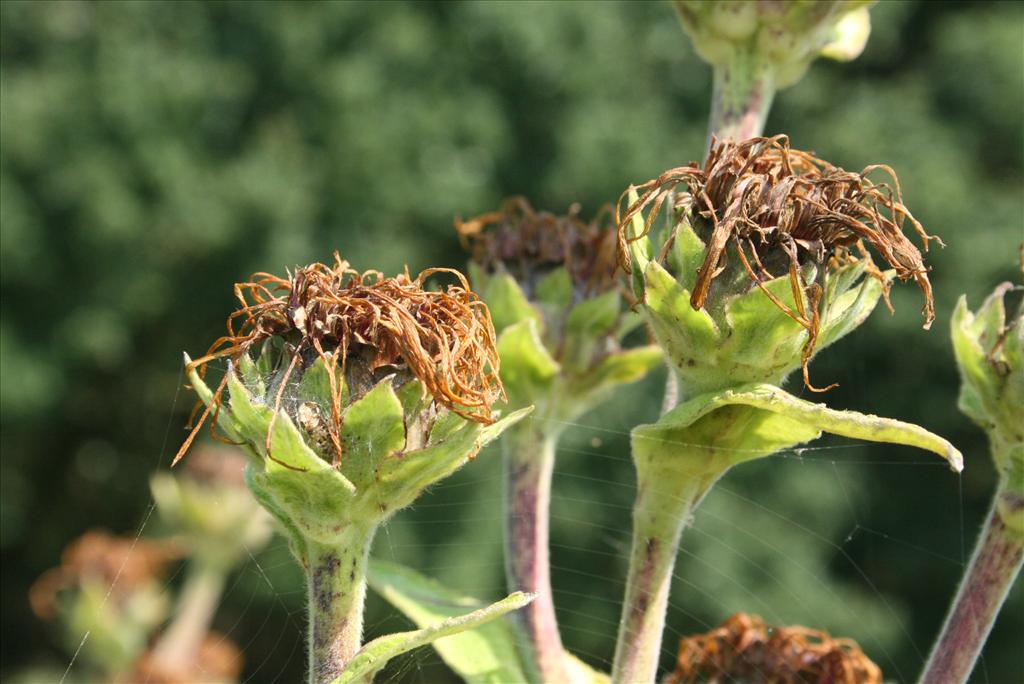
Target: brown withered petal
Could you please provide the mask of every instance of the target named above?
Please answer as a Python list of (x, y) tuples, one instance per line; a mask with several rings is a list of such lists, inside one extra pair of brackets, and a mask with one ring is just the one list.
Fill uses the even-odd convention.
[(835, 639), (827, 633), (802, 627), (773, 627), (766, 625), (760, 617), (739, 613), (726, 620), (721, 626), (707, 633), (684, 638), (680, 642), (676, 670), (664, 680), (664, 684), (695, 684), (699, 682), (740, 681), (765, 684), (882, 684), (881, 671), (851, 639)]
[(151, 579), (160, 576), (166, 565), (184, 554), (184, 548), (172, 541), (139, 539), (116, 536), (102, 530), (90, 530), (69, 544), (63, 552), (60, 566), (47, 571), (36, 580), (29, 592), (30, 607), (39, 618), (48, 619), (54, 615), (57, 593), (66, 587), (76, 586), (88, 581), (95, 581), (111, 588), (111, 593), (117, 597), (130, 595), (135, 589)]
[[(629, 267), (630, 220), (649, 207), (642, 234), (646, 235), (667, 202), (672, 210), (688, 209), (707, 245), (705, 260), (698, 272), (690, 301), (694, 309), (704, 309), (712, 282), (726, 269), (728, 245), (733, 245), (742, 266), (751, 279), (783, 311), (808, 330), (808, 343), (804, 351), (804, 376), (807, 383), (807, 366), (818, 334), (820, 285), (804, 282), (799, 270), (802, 263), (837, 266), (856, 260), (852, 250), (868, 261), (867, 273), (882, 282), (884, 299), (889, 306), (887, 281), (871, 261), (865, 243), (871, 246), (902, 280), (914, 279), (924, 295), (924, 328), (929, 328), (934, 318), (933, 294), (922, 254), (903, 232), (904, 222), (909, 222), (927, 250), (929, 240), (942, 241), (926, 233), (904, 204), (896, 172), (884, 165), (870, 165), (859, 173), (848, 172), (806, 152), (789, 148), (788, 136), (780, 135), (769, 138), (754, 138), (741, 142), (715, 139), (703, 167), (696, 163), (668, 170), (660, 176), (637, 187), (639, 198), (622, 211), (628, 191), (620, 199), (616, 214), (619, 227), (619, 256), (627, 272)], [(765, 288), (763, 282), (789, 273), (798, 310), (794, 312)], [(871, 181), (872, 176), (884, 176), (880, 182)], [(676, 192), (681, 184), (686, 191)]]
[(566, 215), (558, 215), (544, 211), (537, 212), (524, 197), (513, 197), (505, 201), (500, 211), (487, 213), (465, 221), (456, 218), (455, 228), (463, 247), (471, 253), (473, 260), (490, 273), (500, 264), (521, 283), (528, 286), (550, 269), (564, 265), (581, 296), (590, 296), (611, 290), (617, 285), (616, 235), (610, 206), (605, 206), (589, 224), (579, 218), (579, 206), (574, 204)]
[[(335, 252), (334, 266), (317, 263), (300, 268), (286, 278), (258, 272), (233, 288), (241, 306), (227, 318), (227, 334), (216, 341), (204, 356), (190, 363), (202, 377), (209, 363), (225, 358), (235, 361), (270, 338), (287, 338), (291, 357), (275, 398), (275, 417), (288, 379), (304, 355), (314, 354), (325, 361), (331, 371), (332, 413), (329, 430), (337, 464), (342, 457), (341, 430), (341, 389), (334, 380), (339, 358), (343, 376), (351, 355), (357, 355), (366, 373), (383, 367), (407, 368), (424, 386), (434, 400), (467, 419), (489, 425), (494, 419), (490, 406), (503, 395), (493, 326), (487, 306), (471, 291), (464, 275), (452, 269), (428, 268), (413, 279), (408, 272), (388, 279), (378, 271), (357, 272)], [(423, 289), (427, 279), (436, 274), (452, 275), (458, 282), (439, 292)], [(177, 462), (187, 450), (212, 408), (207, 407), (173, 461)], [(227, 379), (227, 374), (214, 394), (213, 411), (215, 423)]]

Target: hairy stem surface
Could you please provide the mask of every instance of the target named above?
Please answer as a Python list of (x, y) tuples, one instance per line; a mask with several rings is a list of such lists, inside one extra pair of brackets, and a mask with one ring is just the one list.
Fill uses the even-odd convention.
[(178, 600), (173, 620), (153, 649), (153, 658), (161, 671), (191, 673), (190, 665), (196, 662), (202, 643), (208, 632), (222, 593), (226, 572), (218, 565), (198, 554), (191, 560), (187, 578)]
[(305, 547), (305, 569), (307, 577), (309, 625), (308, 630), (309, 684), (329, 684), (337, 678), (361, 646), (366, 583), (367, 559), (376, 527), (367, 528), (350, 525), (337, 543), (329, 545), (308, 541)]
[(1021, 515), (1024, 504), (1019, 495), (1015, 496), (1000, 486), (973, 554), (971, 561), (940, 636), (934, 647), (919, 684), (960, 684), (968, 679), (1001, 607), (1024, 562), (1024, 534), (1006, 525), (1003, 515)]
[(570, 682), (554, 609), (549, 570), (549, 514), (551, 481), (554, 463), (556, 440), (554, 436), (544, 434), (531, 423), (510, 432), (504, 441), (506, 480), (506, 521), (505, 544), (506, 573), (509, 591), (537, 592), (537, 598), (527, 606), (513, 614), (520, 633), (520, 641), (528, 670), (535, 681), (546, 683)]
[(694, 483), (686, 489), (679, 489), (680, 477), (670, 474), (660, 475), (656, 466), (640, 477), (633, 515), (633, 536), (626, 591), (621, 616), (611, 680), (616, 684), (654, 683), (659, 659), (667, 605), (674, 565), (682, 532), (693, 510), (709, 487), (709, 483)]
[(714, 67), (711, 113), (706, 151), (710, 149), (712, 136), (742, 141), (761, 135), (774, 97), (775, 89), (773, 73), (770, 68), (760, 63), (751, 51), (738, 53), (731, 63)]

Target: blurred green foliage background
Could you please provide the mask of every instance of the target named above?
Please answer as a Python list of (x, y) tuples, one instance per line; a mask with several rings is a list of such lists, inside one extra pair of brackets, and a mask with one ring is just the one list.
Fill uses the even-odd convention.
[[(711, 71), (696, 58), (666, 2), (463, 3), (5, 2), (0, 5), (2, 258), (0, 525), (2, 536), (2, 678), (34, 665), (67, 666), (70, 651), (27, 608), (26, 589), (73, 537), (94, 526), (133, 535), (149, 518), (148, 474), (168, 465), (193, 397), (179, 389), (181, 351), (200, 353), (218, 333), (233, 304), (230, 285), (255, 270), (276, 271), (341, 253), (361, 269), (463, 265), (451, 219), (491, 210), (509, 194), (526, 194), (536, 206), (560, 210), (579, 200), (587, 216), (626, 187), (702, 155)], [(932, 331), (922, 331), (917, 288), (899, 288), (893, 318), (881, 309), (860, 330), (822, 355), (812, 370), (817, 383), (841, 382), (829, 403), (916, 422), (954, 441), (967, 456), (962, 478), (910, 450), (836, 442), (741, 467), (701, 507), (683, 542), (663, 661), (668, 667), (679, 635), (709, 628), (740, 609), (776, 622), (805, 624), (856, 638), (893, 681), (912, 681), (942, 620), (995, 482), (983, 436), (955, 407), (958, 383), (948, 337), (948, 313), (962, 292), (974, 307), (998, 281), (1019, 278), (1016, 249), (1024, 234), (1024, 14), (1020, 3), (881, 2), (873, 11), (873, 32), (864, 56), (850, 64), (816, 63), (801, 83), (779, 94), (766, 129), (849, 169), (885, 161), (900, 173), (907, 204), (949, 247), (930, 253), (939, 315)], [(565, 642), (588, 662), (609, 667), (625, 568), (633, 477), (627, 430), (655, 416), (663, 378), (655, 376), (583, 420), (564, 442), (555, 482), (553, 571)], [(492, 598), (501, 592), (499, 457), (493, 449), (403, 514), (379, 538), (374, 553), (408, 563), (450, 584)], [(231, 586), (216, 624), (245, 650), (249, 681), (299, 681), (304, 668), (301, 578), (280, 541), (245, 568)], [(975, 680), (998, 683), (1024, 680), (1024, 597), (1018, 585), (999, 620)], [(451, 679), (432, 653), (402, 660), (391, 675), (409, 682)], [(379, 601), (371, 603), (370, 635), (406, 624)]]

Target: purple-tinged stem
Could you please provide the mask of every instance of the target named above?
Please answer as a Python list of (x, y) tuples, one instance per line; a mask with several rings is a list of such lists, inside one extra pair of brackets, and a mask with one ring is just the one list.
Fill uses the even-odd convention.
[(536, 430), (536, 422), (511, 430), (505, 439), (506, 501), (506, 525), (505, 544), (506, 574), (509, 591), (535, 592), (538, 598), (513, 614), (518, 628), (526, 667), (534, 681), (544, 683), (563, 683), (573, 681), (568, 671), (556, 619), (549, 574), (549, 514), (551, 483), (555, 454), (555, 437)]
[(654, 463), (638, 479), (638, 491), (633, 513), (633, 537), (626, 591), (622, 609), (612, 674), (613, 684), (648, 684), (655, 681), (673, 572), (682, 532), (695, 508), (709, 488), (714, 479), (700, 480), (691, 479), (686, 490), (679, 488), (681, 478), (673, 472), (686, 459), (680, 458)]
[(706, 150), (710, 149), (712, 136), (722, 139), (729, 138), (739, 142), (762, 135), (775, 92), (774, 77), (770, 67), (761, 64), (751, 52), (739, 52), (731, 63), (714, 67), (712, 102)]
[(198, 554), (190, 562), (187, 578), (178, 600), (173, 620), (154, 646), (152, 653), (154, 662), (160, 670), (170, 672), (187, 672), (197, 660), (202, 643), (208, 632), (222, 593), (226, 572), (221, 566)]
[(365, 529), (353, 525), (336, 541), (327, 545), (309, 540), (305, 545), (303, 556), (308, 588), (308, 628), (309, 684), (329, 684), (338, 678), (361, 646), (366, 585), (366, 568), (375, 528)]
[(919, 684), (963, 684), (969, 677), (1002, 605), (1024, 562), (1024, 533), (1007, 525), (1004, 517), (1024, 515), (1024, 500), (1000, 487), (977, 544), (969, 566), (940, 636), (934, 647)]

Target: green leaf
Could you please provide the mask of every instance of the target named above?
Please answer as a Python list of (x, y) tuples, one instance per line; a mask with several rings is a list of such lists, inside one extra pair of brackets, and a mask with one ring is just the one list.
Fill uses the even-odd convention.
[(389, 378), (379, 382), (359, 400), (348, 406), (343, 416), (342, 429), (342, 439), (343, 453), (341, 465), (343, 474), (361, 491), (373, 484), (379, 464), (403, 448), (406, 442), (403, 407), (395, 393)]
[(949, 442), (918, 426), (891, 419), (849, 411), (839, 411), (797, 398), (775, 386), (764, 384), (750, 384), (728, 391), (704, 394), (682, 404), (654, 424), (637, 427), (632, 434), (632, 442), (638, 465), (651, 459), (676, 458), (686, 462), (686, 476), (712, 481), (734, 464), (768, 455), (814, 439), (823, 431), (852, 438), (913, 446), (934, 452), (946, 459), (955, 471), (962, 470), (962, 456)]
[(566, 365), (575, 370), (582, 370), (590, 365), (594, 350), (602, 337), (612, 334), (621, 310), (621, 297), (618, 291), (612, 290), (596, 297), (583, 300), (571, 310), (566, 320), (565, 328), (564, 357)]
[(548, 306), (553, 310), (564, 310), (571, 306), (573, 301), (573, 285), (568, 270), (564, 267), (557, 267), (538, 281), (535, 291), (535, 298), (539, 304)]
[(842, 292), (839, 296), (825, 302), (821, 317), (821, 329), (817, 346), (818, 351), (828, 346), (861, 325), (875, 308), (882, 294), (883, 286), (876, 278), (866, 277), (859, 287)]
[(533, 412), (534, 408), (532, 405), (515, 411), (482, 429), (477, 444), (478, 448), (482, 448), (496, 439), (505, 431), (520, 421)]
[(688, 217), (684, 217), (677, 228), (674, 237), (672, 248), (669, 254), (670, 262), (677, 273), (677, 279), (684, 289), (692, 292), (697, 280), (697, 274), (705, 259), (706, 248), (703, 242), (696, 234), (691, 225)]
[(505, 430), (533, 411), (530, 407), (515, 412), (486, 427), (474, 422), (463, 420), (461, 428), (452, 432), (445, 440), (414, 451), (396, 454), (384, 460), (379, 469), (376, 485), (368, 491), (373, 500), (370, 504), (371, 509), (387, 515), (410, 504), (426, 487), (451, 474), (471, 458), (484, 446), (495, 439)]
[(559, 372), (560, 366), (552, 357), (540, 338), (536, 320), (528, 319), (509, 326), (500, 334), (497, 347), (501, 362), (500, 375), (511, 406), (520, 407), (535, 403), (537, 397), (548, 396), (555, 375)]
[(251, 358), (248, 353), (242, 353), (238, 361), (238, 370), (242, 378), (243, 384), (253, 393), (258, 396), (263, 396), (266, 392), (265, 384), (258, 368)]
[(234, 373), (229, 373), (227, 388), (229, 397), (228, 405), (242, 439), (252, 444), (262, 455), (265, 451), (265, 442), (272, 414), (271, 408), (253, 401), (253, 396), (245, 386), (236, 378)]
[(475, 292), (486, 292), (489, 278), (484, 269), (474, 260), (470, 260), (467, 267), (467, 271), (472, 288)]
[[(500, 684), (528, 681), (520, 665), (513, 630), (505, 621), (495, 621), (454, 636), (449, 636), (434, 642), (434, 647), (448, 666), (468, 684)], [(421, 628), (459, 615), (482, 604), (477, 600), (457, 593), (403, 566), (371, 558), (368, 576), (369, 585), (377, 592)]]
[[(638, 211), (631, 219), (627, 237), (631, 264), (631, 283), (634, 294), (640, 300), (644, 299), (645, 285), (645, 276), (648, 265), (651, 260), (652, 249), (650, 240), (647, 236), (641, 237), (644, 229), (644, 219), (642, 213)], [(628, 193), (628, 205), (633, 207), (639, 198), (635, 188), (631, 186)]]
[[(728, 302), (726, 316), (731, 332), (728, 343), (730, 350), (729, 358), (751, 365), (764, 365), (763, 360), (768, 354), (780, 359), (782, 365), (791, 368), (799, 366), (803, 347), (806, 341), (806, 333), (804, 328), (776, 306), (759, 287), (753, 286), (745, 293)], [(798, 310), (789, 275), (766, 281), (763, 286), (796, 314)], [(798, 295), (806, 312), (806, 298), (801, 291)]]
[(407, 418), (411, 418), (418, 414), (430, 399), (423, 386), (419, 380), (413, 379), (400, 386), (396, 391), (396, 395), (401, 403), (403, 411)]
[(620, 342), (631, 332), (643, 324), (645, 319), (643, 313), (639, 310), (634, 308), (623, 311), (620, 316), (619, 325), (615, 333), (616, 340)]
[(661, 348), (655, 344), (609, 354), (586, 374), (570, 383), (565, 398), (561, 403), (569, 402), (577, 405), (578, 409), (572, 413), (577, 415), (594, 406), (607, 397), (608, 393), (622, 385), (640, 380), (649, 372), (663, 363), (664, 357)]
[(504, 271), (491, 274), (483, 297), (490, 311), (495, 329), (499, 333), (508, 327), (519, 322), (530, 319), (539, 319), (539, 313), (531, 304), (519, 285), (512, 276)]
[(621, 297), (617, 291), (613, 290), (599, 296), (582, 301), (573, 308), (566, 320), (566, 330), (568, 335), (579, 339), (600, 337), (608, 333), (615, 324), (619, 316), (621, 305)]
[(702, 363), (713, 363), (720, 345), (719, 330), (710, 315), (703, 310), (694, 310), (690, 303), (691, 293), (680, 285), (659, 263), (651, 261), (645, 271), (646, 295), (644, 303), (656, 337), (673, 365), (681, 369), (692, 367), (697, 359)]
[[(323, 358), (318, 358), (304, 373), (298, 387), (297, 398), (301, 401), (310, 401), (318, 403), (321, 407), (330, 408), (332, 401), (330, 373)], [(340, 373), (335, 372), (336, 383), (343, 392), (343, 379)], [(344, 404), (344, 396), (341, 403)]]
[[(461, 606), (461, 610), (445, 615), (445, 610), (438, 608), (438, 621), (425, 621), (425, 626), (417, 630), (387, 635), (373, 640), (362, 647), (350, 662), (340, 677), (333, 684), (367, 684), (394, 657), (420, 647), (443, 640), (476, 634), (476, 630), (512, 611), (521, 608), (533, 600), (534, 595), (515, 592), (499, 602), (464, 613), (466, 606)], [(484, 654), (472, 649), (458, 655), (460, 665), (470, 672), (479, 672), (481, 678), (466, 680), (474, 682), (511, 682), (526, 681), (523, 677), (509, 679), (491, 678), (486, 670), (490, 666)], [(469, 640), (469, 644), (476, 644), (476, 640)]]
[[(231, 412), (222, 408), (217, 415), (217, 424), (232, 441), (242, 441), (242, 429)], [(211, 408), (211, 421), (212, 414), (215, 409), (212, 405), (213, 399), (213, 392), (199, 375), (195, 368), (188, 371), (189, 382), (192, 387), (204, 405)], [(187, 369), (191, 361), (189, 355), (184, 353), (184, 362)]]
[(581, 682), (587, 684), (610, 684), (611, 680), (609, 675), (594, 669), (575, 656), (570, 653), (566, 652), (565, 656), (567, 660), (567, 668), (573, 682)]
[(367, 493), (375, 498), (374, 506), (389, 515), (395, 511), (408, 505), (427, 487), (436, 481), (449, 475), (464, 464), (468, 458), (476, 453), (476, 444), (482, 428), (479, 424), (461, 419), (462, 426), (453, 432), (442, 441), (414, 451), (397, 454), (384, 461), (379, 468), (376, 485)]

